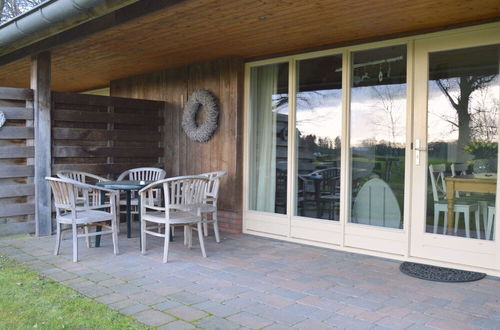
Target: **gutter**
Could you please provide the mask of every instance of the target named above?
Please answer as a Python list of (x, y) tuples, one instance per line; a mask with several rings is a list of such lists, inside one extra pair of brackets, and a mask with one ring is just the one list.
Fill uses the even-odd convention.
[(101, 16), (137, 1), (139, 0), (48, 0), (26, 12), (1, 25), (0, 26), (0, 54), (4, 54), (13, 50), (11, 48), (18, 48), (55, 34), (85, 22)]

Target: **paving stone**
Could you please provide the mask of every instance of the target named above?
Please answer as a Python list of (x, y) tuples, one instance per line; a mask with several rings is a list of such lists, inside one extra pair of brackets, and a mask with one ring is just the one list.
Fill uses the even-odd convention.
[(104, 295), (100, 297), (96, 298), (96, 300), (102, 303), (106, 304), (110, 304), (127, 299), (129, 299), (127, 297), (116, 293), (112, 293), (110, 294)]
[(124, 284), (120, 284), (110, 287), (110, 289), (120, 294), (128, 296), (139, 293), (142, 293), (143, 291), (144, 290), (139, 287), (128, 283), (122, 283)]
[(180, 319), (182, 319), (186, 321), (192, 321), (203, 318), (204, 317), (208, 315), (208, 314), (195, 308), (193, 308), (189, 306), (180, 306), (167, 310), (166, 311), (166, 312)]
[(176, 301), (172, 300), (167, 300), (158, 304), (153, 305), (152, 307), (155, 309), (163, 311), (174, 308), (175, 307), (182, 306), (182, 304)]
[(241, 311), (241, 310), (230, 305), (222, 304), (217, 302), (211, 301), (208, 301), (197, 304), (191, 306), (198, 309), (199, 309), (219, 317), (227, 317), (227, 316), (235, 314)]
[(108, 287), (112, 287), (120, 284), (124, 284), (125, 282), (122, 280), (115, 278), (112, 278), (108, 279), (98, 282), (98, 284), (104, 286)]
[(210, 329), (227, 330), (241, 329), (241, 325), (239, 324), (223, 318), (221, 318), (214, 316), (211, 316), (204, 318), (194, 323), (198, 326), (206, 329)]
[(148, 310), (149, 308), (147, 305), (139, 304), (136, 303), (128, 306), (120, 310), (120, 312), (124, 314), (128, 314), (132, 315), (145, 310)]
[(150, 309), (134, 314), (134, 318), (150, 326), (158, 326), (172, 321), (175, 319), (170, 316), (162, 312)]
[(58, 271), (56, 272), (52, 272), (46, 276), (56, 281), (63, 281), (75, 278), (76, 278), (79, 276), (76, 274), (64, 271)]
[(482, 329), (500, 329), (500, 320), (494, 320), (481, 317), (478, 317), (471, 320), (470, 323), (471, 324), (475, 326), (479, 327)]
[(185, 322), (180, 320), (176, 320), (176, 321), (171, 322), (164, 325), (158, 328), (160, 330), (186, 330), (195, 329), (196, 327), (191, 324)]
[(268, 320), (258, 316), (245, 312), (240, 312), (240, 313), (230, 316), (227, 319), (231, 321), (253, 329), (258, 329), (263, 328), (272, 324), (273, 324), (273, 321)]
[(306, 319), (299, 323), (294, 325), (294, 328), (299, 329), (309, 330), (312, 329), (317, 330), (321, 330), (332, 329), (332, 326), (323, 322), (316, 320), (310, 319)]
[(169, 298), (188, 305), (199, 303), (208, 300), (207, 298), (189, 292), (183, 291), (175, 293), (174, 293), (168, 296)]
[(149, 291), (144, 292), (144, 291), (139, 292), (141, 293), (134, 294), (129, 296), (129, 298), (146, 305), (154, 305), (163, 302), (168, 299), (163, 296), (159, 295), (158, 295)]

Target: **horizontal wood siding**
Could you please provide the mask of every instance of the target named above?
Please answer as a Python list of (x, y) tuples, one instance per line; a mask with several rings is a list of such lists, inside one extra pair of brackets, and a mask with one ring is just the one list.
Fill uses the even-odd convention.
[(77, 170), (84, 171), (114, 179), (122, 172), (130, 168), (148, 166), (163, 167), (163, 114), (165, 106), (164, 102), (119, 98), (94, 95), (53, 93), (52, 128), (52, 171), (54, 175), (60, 170)]
[(3, 127), (0, 127), (0, 236), (24, 232), (34, 232), (35, 228), (34, 221), (35, 206), (34, 201), (34, 186), (33, 182), (34, 170), (34, 150), (33, 141), (34, 137), (33, 120), (33, 110), (32, 106), (33, 92), (28, 89), (0, 88), (0, 111), (5, 115), (6, 121)]
[[(240, 213), (242, 205), (242, 107), (243, 61), (239, 58), (230, 58), (195, 64), (157, 72), (151, 74), (128, 78), (111, 82), (111, 95), (115, 96), (167, 101), (164, 117), (164, 125), (165, 167), (168, 177), (182, 175), (195, 174), (218, 170), (226, 170), (229, 174), (221, 182), (219, 209)], [(206, 89), (213, 93), (218, 99), (220, 108), (219, 121), (219, 126), (211, 140), (206, 143), (202, 143), (191, 141), (181, 128), (182, 111), (191, 93), (198, 89)]]

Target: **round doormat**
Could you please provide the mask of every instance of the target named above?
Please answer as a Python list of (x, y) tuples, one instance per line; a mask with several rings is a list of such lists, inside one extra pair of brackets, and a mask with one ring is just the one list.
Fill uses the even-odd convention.
[(444, 282), (466, 282), (479, 280), (485, 277), (487, 275), (484, 273), (474, 272), (462, 270), (448, 268), (435, 266), (416, 263), (410, 262), (403, 262), (400, 266), (400, 270), (401, 272), (410, 276), (426, 280)]

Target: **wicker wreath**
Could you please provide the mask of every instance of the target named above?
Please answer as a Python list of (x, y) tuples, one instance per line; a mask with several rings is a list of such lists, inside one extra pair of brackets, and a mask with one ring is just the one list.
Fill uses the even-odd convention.
[(5, 123), (6, 119), (4, 113), (0, 111), (0, 129)]
[[(191, 95), (183, 111), (182, 126), (187, 136), (192, 140), (200, 142), (206, 142), (210, 140), (218, 125), (218, 116), (219, 114), (218, 103), (215, 97), (207, 90), (196, 90)], [(205, 110), (204, 122), (199, 127), (196, 123), (196, 115), (202, 105)]]

